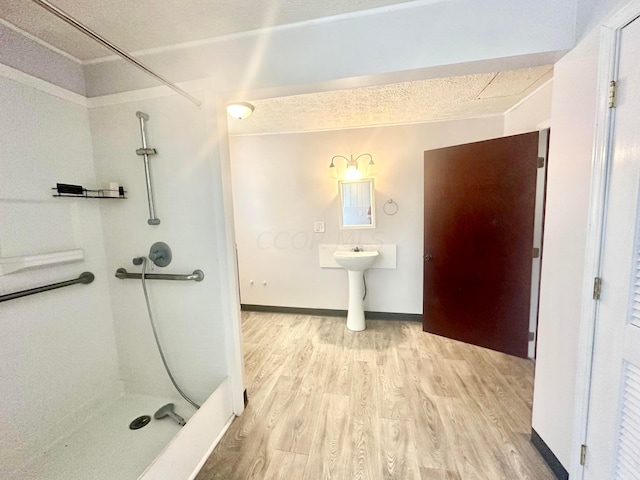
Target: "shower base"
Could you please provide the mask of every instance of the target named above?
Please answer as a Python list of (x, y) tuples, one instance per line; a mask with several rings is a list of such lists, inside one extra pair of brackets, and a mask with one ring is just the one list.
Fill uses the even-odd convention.
[[(136, 480), (182, 428), (170, 418), (155, 420), (153, 415), (157, 409), (170, 402), (174, 403), (176, 412), (187, 420), (195, 413), (195, 408), (183, 400), (137, 395), (124, 395), (87, 419), (79, 418), (77, 429), (35, 458), (18, 472), (15, 478), (27, 480), (36, 479), (59, 480)], [(137, 417), (148, 414), (152, 419), (149, 424), (137, 430), (129, 430), (129, 424)]]

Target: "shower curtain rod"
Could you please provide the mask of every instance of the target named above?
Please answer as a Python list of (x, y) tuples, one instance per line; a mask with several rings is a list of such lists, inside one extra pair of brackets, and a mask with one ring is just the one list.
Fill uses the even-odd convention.
[(96, 41), (105, 47), (159, 81), (196, 105), (201, 106), (202, 102), (168, 80), (164, 78), (136, 59), (120, 48), (110, 42), (100, 35), (78, 21), (73, 17), (46, 0), (31, 0), (78, 30)]

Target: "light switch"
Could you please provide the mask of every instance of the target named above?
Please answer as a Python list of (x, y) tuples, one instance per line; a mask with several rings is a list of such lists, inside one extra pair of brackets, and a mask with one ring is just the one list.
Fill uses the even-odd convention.
[(324, 233), (325, 231), (325, 222), (314, 222), (314, 232), (317, 233)]

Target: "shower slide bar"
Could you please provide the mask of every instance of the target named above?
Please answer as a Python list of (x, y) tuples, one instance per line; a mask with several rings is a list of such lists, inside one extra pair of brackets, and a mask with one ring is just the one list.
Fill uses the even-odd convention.
[[(192, 281), (201, 282), (204, 278), (204, 274), (202, 270), (197, 269), (191, 274), (145, 274), (145, 279), (150, 280), (159, 280)], [(130, 273), (124, 268), (118, 268), (115, 276), (120, 279), (141, 279), (141, 273)]]
[(92, 283), (95, 277), (93, 273), (89, 272), (83, 272), (78, 278), (70, 280), (34, 288), (0, 296), (0, 302), (2, 302), (27, 296), (52, 290), (80, 283), (85, 284)]
[(146, 139), (145, 126), (145, 122), (149, 120), (149, 115), (137, 110), (136, 115), (139, 120), (142, 144), (142, 148), (136, 150), (136, 154), (144, 157), (144, 164), (148, 203), (150, 216), (147, 222), (150, 225), (158, 225), (161, 223), (160, 219), (156, 217), (153, 195), (153, 190), (149, 166), (149, 155), (154, 155), (158, 152), (153, 148), (148, 148)]
[(202, 102), (185, 91), (176, 85), (158, 74), (132, 56), (103, 37), (77, 20), (69, 14), (59, 8), (46, 0), (32, 0), (37, 4), (70, 25), (133, 65), (145, 72), (193, 103), (197, 106), (201, 106)]

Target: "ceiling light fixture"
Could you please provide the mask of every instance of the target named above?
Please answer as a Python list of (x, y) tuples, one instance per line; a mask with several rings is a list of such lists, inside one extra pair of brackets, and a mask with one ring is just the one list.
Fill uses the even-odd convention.
[(227, 110), (228, 114), (234, 118), (241, 120), (248, 118), (253, 112), (255, 108), (253, 105), (247, 102), (235, 102), (227, 105)]

